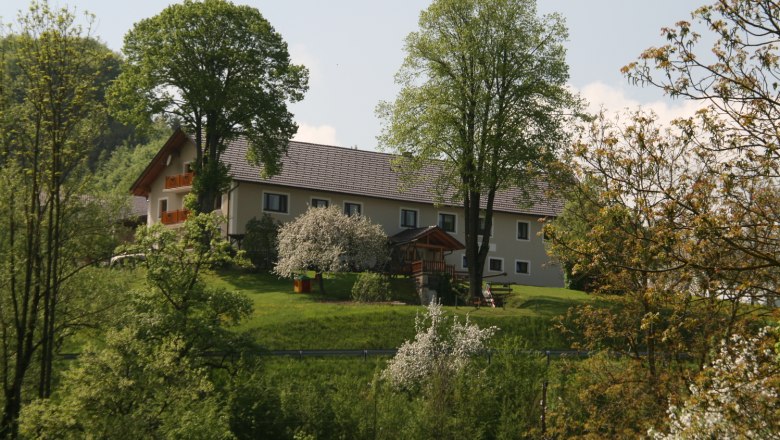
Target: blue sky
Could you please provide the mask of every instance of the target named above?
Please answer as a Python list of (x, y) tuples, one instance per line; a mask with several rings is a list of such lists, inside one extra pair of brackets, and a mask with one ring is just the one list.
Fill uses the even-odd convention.
[[(416, 29), (419, 12), (430, 4), (430, 0), (236, 0), (233, 2), (256, 6), (284, 38), (295, 61), (306, 65), (311, 71), (310, 89), (304, 101), (291, 107), (300, 126), (297, 138), (301, 140), (374, 150), (381, 125), (373, 111), (379, 101), (393, 99), (398, 90), (393, 78), (403, 59), (403, 40), (408, 33)], [(664, 43), (659, 29), (691, 16), (689, 12), (708, 1), (701, 0), (538, 0), (539, 13), (559, 12), (565, 18), (570, 34), (567, 57), (570, 68), (570, 84), (596, 108), (600, 106), (615, 110), (642, 105), (655, 111), (665, 120), (690, 111), (693, 104), (671, 101), (656, 90), (629, 85), (619, 72), (620, 67), (634, 60), (646, 48)], [(114, 50), (121, 51), (123, 34), (138, 20), (155, 15), (173, 1), (163, 0), (116, 1), (112, 0), (50, 0), (50, 4), (64, 6), (96, 14), (97, 22), (93, 33)], [(18, 10), (28, 8), (27, 0), (3, 0), (0, 4), (0, 16), (5, 24), (15, 22)]]

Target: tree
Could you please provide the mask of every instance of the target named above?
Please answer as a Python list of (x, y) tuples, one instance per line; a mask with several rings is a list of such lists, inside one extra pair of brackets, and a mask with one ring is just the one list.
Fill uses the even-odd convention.
[[(66, 9), (52, 10), (47, 3), (33, 2), (27, 14), (18, 16), (18, 28), (11, 28), (13, 34), (3, 39), (0, 72), (0, 138), (2, 142), (0, 158), (0, 209), (3, 213), (0, 241), (2, 268), (0, 272), (2, 355), (0, 374), (3, 385), (3, 415), (0, 424), (0, 437), (16, 437), (18, 416), (26, 387), (33, 380), (28, 376), (34, 362), (39, 362), (37, 394), (44, 398), (51, 393), (54, 349), (64, 321), (58, 313), (62, 305), (78, 292), (70, 290), (76, 274), (94, 260), (107, 257), (109, 238), (113, 232), (104, 210), (90, 210), (101, 204), (85, 191), (88, 178), (86, 159), (104, 125), (104, 108), (99, 100), (100, 80), (110, 54), (101, 45), (88, 43), (89, 31), (78, 25), (74, 13)], [(103, 221), (98, 228), (95, 221)]]
[(106, 335), (105, 345), (101, 348), (88, 345), (81, 354), (78, 365), (65, 372), (61, 387), (52, 398), (34, 401), (24, 408), (21, 418), (21, 433), (27, 438), (54, 439), (111, 438), (116, 439), (163, 438), (234, 439), (230, 432), (226, 411), (204, 368), (195, 366), (192, 358), (180, 356), (186, 342), (175, 336), (167, 336), (157, 344), (151, 344), (134, 328), (128, 327), (120, 330), (110, 330)]
[[(407, 56), (395, 80), (403, 87), (394, 103), (381, 103), (377, 111), (385, 121), (380, 143), (400, 153), (399, 167), (411, 173), (422, 170), (432, 161), (443, 160), (443, 171), (437, 183), (441, 197), (451, 197), (462, 202), (465, 213), (466, 256), (469, 262), (470, 295), (479, 296), (485, 260), (489, 249), (489, 235), (480, 231), (491, 229), (496, 191), (514, 186), (528, 190), (533, 184), (533, 178), (545, 169), (567, 137), (563, 128), (578, 104), (566, 87), (568, 72), (562, 43), (568, 33), (559, 15), (537, 17), (535, 0), (438, 0), (420, 14), (419, 31), (411, 33), (406, 40)], [(452, 188), (449, 194), (443, 188)]]
[(473, 357), (483, 353), (487, 348), (487, 343), (499, 328), (493, 326), (482, 329), (477, 325), (470, 323), (468, 318), (462, 323), (455, 317), (448, 323), (441, 304), (434, 301), (429, 304), (425, 316), (416, 316), (415, 325), (416, 334), (413, 341), (406, 341), (399, 348), (394, 358), (389, 361), (380, 376), (394, 389), (414, 393), (422, 391), (420, 398), (426, 405), (431, 413), (425, 416), (431, 421), (432, 432), (426, 434), (427, 438), (452, 438), (452, 432), (448, 432), (448, 419), (453, 408), (457, 408), (459, 397), (455, 394), (462, 377), (458, 377), (472, 363)]
[(277, 257), (277, 238), (280, 225), (273, 217), (266, 213), (259, 219), (252, 218), (247, 224), (245, 229), (246, 233), (241, 245), (246, 252), (255, 269), (259, 271), (267, 271), (272, 269)]
[[(240, 355), (245, 346), (241, 336), (227, 327), (238, 323), (252, 313), (251, 301), (243, 295), (207, 285), (203, 278), (203, 273), (221, 264), (234, 263), (244, 265), (242, 253), (233, 257), (231, 245), (218, 234), (220, 220), (216, 213), (193, 215), (187, 219), (182, 229), (176, 231), (159, 224), (138, 230), (133, 244), (123, 248), (124, 253), (145, 254), (143, 265), (146, 270), (147, 289), (133, 297), (134, 312), (132, 320), (147, 324), (138, 328), (139, 336), (152, 341), (162, 340), (168, 335), (179, 335), (181, 339), (181, 355), (191, 357), (195, 365), (205, 362), (214, 362)], [(222, 356), (207, 360), (209, 354)], [(203, 237), (209, 237), (209, 241), (204, 241)]]
[(129, 188), (159, 151), (160, 147), (170, 136), (170, 130), (168, 126), (159, 121), (151, 128), (148, 142), (136, 144), (126, 144), (115, 146), (108, 157), (103, 158), (94, 173), (94, 183), (97, 190), (102, 192), (115, 194), (127, 198)]
[[(113, 52), (103, 43), (87, 35), (73, 39), (72, 44), (81, 46), (81, 50), (96, 56), (93, 69), (98, 73), (93, 78), (96, 87), (94, 99), (102, 103), (105, 99), (105, 93), (109, 85), (120, 73), (122, 60), (119, 54)], [(105, 120), (101, 130), (89, 147), (88, 167), (93, 170), (97, 167), (101, 159), (123, 143), (138, 138), (143, 139), (143, 136), (138, 136), (134, 127), (122, 124), (110, 116), (104, 116)], [(19, 64), (18, 54), (19, 46), (18, 36), (11, 34), (2, 38), (0, 42), (9, 78), (19, 77), (22, 73)], [(24, 98), (24, 93), (14, 93), (10, 100), (20, 103)]]
[(284, 277), (289, 277), (296, 273), (312, 269), (317, 272), (320, 283), (320, 292), (325, 292), (322, 272), (338, 272), (381, 268), (389, 259), (387, 239), (380, 225), (372, 224), (368, 218), (360, 215), (349, 216), (341, 212), (337, 206), (328, 208), (311, 208), (294, 220), (281, 226), (278, 235), (278, 260), (274, 268), (275, 273)]
[(238, 363), (230, 362), (244, 354), (251, 345), (232, 327), (251, 314), (251, 301), (242, 294), (206, 285), (202, 274), (219, 264), (242, 261), (230, 256), (230, 246), (219, 234), (219, 216), (212, 213), (191, 215), (178, 232), (160, 225), (139, 229), (134, 243), (124, 248), (126, 252), (145, 254), (146, 283), (143, 287), (126, 293), (128, 305), (115, 327), (106, 332), (105, 343), (99, 347), (87, 346), (77, 365), (65, 373), (58, 391), (49, 399), (40, 399), (29, 404), (22, 415), (22, 432), (36, 438), (205, 438), (233, 438), (229, 428), (229, 416), (220, 390), (214, 384), (214, 376), (223, 369), (235, 374)]
[(286, 44), (256, 8), (235, 5), (223, 0), (185, 1), (181, 4), (171, 5), (154, 17), (138, 22), (126, 36), (123, 51), (126, 57), (125, 67), (109, 92), (111, 107), (119, 118), (128, 123), (145, 124), (153, 114), (175, 117), (195, 136), (196, 151), (194, 191), (198, 194), (197, 207), (200, 212), (211, 212), (217, 197), (227, 186), (227, 168), (219, 161), (229, 142), (243, 135), (249, 144), (247, 159), (250, 163), (263, 166), (263, 172), (268, 175), (278, 174), (281, 156), (286, 152), (287, 143), (298, 129), (285, 103), (300, 101), (307, 88), (308, 71), (302, 66), (291, 64)]
[[(778, 296), (777, 284), (772, 275), (780, 265), (780, 232), (778, 228), (780, 214), (776, 208), (780, 202), (777, 179), (780, 175), (779, 122), (780, 110), (778, 84), (780, 80), (780, 56), (776, 42), (780, 35), (780, 29), (777, 25), (778, 5), (773, 1), (720, 0), (692, 12), (693, 21), (680, 21), (673, 27), (662, 29), (668, 44), (644, 50), (639, 60), (624, 67), (623, 71), (633, 82), (659, 87), (670, 96), (699, 101), (703, 107), (697, 118), (686, 123), (697, 128), (702, 135), (691, 141), (702, 151), (706, 150), (712, 158), (703, 165), (712, 177), (712, 184), (717, 190), (718, 203), (687, 206), (687, 210), (709, 229), (708, 241), (729, 253), (746, 257), (742, 262), (735, 258), (729, 266), (718, 268), (703, 263), (712, 270), (726, 271), (733, 277), (740, 277), (754, 273), (763, 273), (763, 281), (750, 285), (759, 297), (772, 300)], [(706, 41), (712, 41), (712, 48), (702, 47)], [(701, 38), (706, 30), (713, 38)]]
[(425, 317), (417, 316), (415, 322), (416, 335), (414, 341), (407, 341), (402, 344), (394, 358), (388, 362), (386, 369), (382, 373), (382, 377), (390, 382), (392, 386), (398, 389), (416, 389), (426, 385), (435, 376), (441, 378), (452, 377), (469, 363), (472, 357), (482, 353), (487, 347), (487, 343), (499, 328), (494, 326), (480, 329), (478, 325), (469, 323), (468, 316), (462, 324), (455, 316), (451, 324), (447, 324), (441, 303), (434, 302), (429, 303)]

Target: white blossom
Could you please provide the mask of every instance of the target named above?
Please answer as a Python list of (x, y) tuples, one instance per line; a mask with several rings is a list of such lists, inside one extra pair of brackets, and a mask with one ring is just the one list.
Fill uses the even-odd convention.
[(680, 409), (673, 405), (668, 408), (669, 433), (661, 433), (651, 429), (648, 434), (656, 440), (669, 439), (780, 439), (780, 393), (779, 387), (780, 361), (776, 350), (765, 348), (771, 329), (765, 328), (756, 337), (748, 339), (736, 334), (729, 343), (723, 341), (716, 359), (703, 372), (704, 380), (702, 384), (690, 385), (690, 396)]
[(417, 315), (415, 323), (416, 335), (413, 341), (404, 342), (393, 359), (388, 364), (381, 376), (387, 380), (395, 387), (401, 389), (409, 389), (423, 384), (434, 374), (450, 375), (456, 373), (466, 366), (472, 357), (484, 351), (488, 341), (498, 329), (494, 326), (483, 329), (469, 322), (468, 315), (462, 324), (455, 316), (449, 326), (440, 303), (434, 301), (427, 307), (427, 313), (423, 316)]
[(380, 226), (372, 223), (364, 216), (348, 216), (342, 213), (338, 207), (333, 206), (329, 208), (311, 208), (294, 220), (281, 226), (278, 235), (278, 259), (273, 272), (286, 278), (298, 272), (312, 268), (322, 272), (335, 272), (370, 269), (385, 263), (388, 258), (387, 238)]

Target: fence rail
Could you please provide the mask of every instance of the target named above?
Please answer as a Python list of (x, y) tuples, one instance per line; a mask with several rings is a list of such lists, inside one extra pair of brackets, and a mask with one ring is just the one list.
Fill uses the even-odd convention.
[[(252, 352), (256, 356), (302, 358), (315, 357), (347, 357), (367, 359), (369, 357), (391, 357), (397, 353), (397, 349), (301, 349), (297, 350), (265, 350)], [(526, 356), (531, 355), (555, 359), (560, 358), (588, 358), (597, 352), (568, 350), (513, 350), (509, 354)], [(60, 353), (59, 358), (63, 360), (74, 360), (79, 357), (79, 353)], [(489, 360), (497, 354), (507, 352), (499, 350), (489, 350), (481, 354)], [(225, 353), (213, 352), (206, 356), (223, 357)], [(616, 357), (623, 357), (628, 355), (616, 352), (611, 354)], [(680, 355), (681, 359), (689, 359), (689, 355)], [(639, 352), (640, 357), (646, 356), (646, 352)], [(663, 357), (662, 353), (656, 354)]]

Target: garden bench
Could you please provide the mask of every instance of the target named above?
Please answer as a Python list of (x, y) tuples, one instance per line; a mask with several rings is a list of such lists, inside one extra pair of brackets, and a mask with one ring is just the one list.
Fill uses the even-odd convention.
[(479, 308), (481, 305), (494, 307), (504, 307), (506, 298), (508, 297), (511, 292), (511, 288), (508, 284), (504, 284), (503, 287), (493, 287), (489, 284), (486, 284), (486, 288), (482, 291), (482, 297), (478, 297), (472, 298), (472, 303), (475, 307)]

